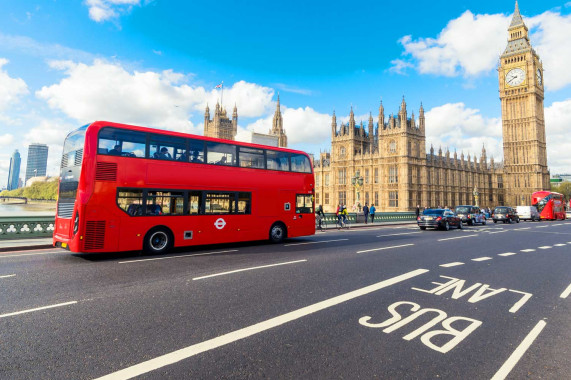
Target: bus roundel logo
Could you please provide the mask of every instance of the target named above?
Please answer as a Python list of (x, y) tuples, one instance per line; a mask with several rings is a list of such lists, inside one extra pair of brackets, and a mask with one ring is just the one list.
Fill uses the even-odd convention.
[(225, 220), (222, 218), (220, 218), (216, 220), (214, 224), (215, 227), (220, 230), (224, 228), (226, 224)]

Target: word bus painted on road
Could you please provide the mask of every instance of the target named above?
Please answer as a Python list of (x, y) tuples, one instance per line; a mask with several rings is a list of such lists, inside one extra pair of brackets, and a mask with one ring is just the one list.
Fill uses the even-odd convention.
[(565, 220), (566, 218), (565, 205), (564, 196), (559, 193), (547, 191), (539, 191), (532, 194), (532, 205), (535, 206), (540, 214), (541, 219), (555, 220), (560, 219)]
[(163, 253), (173, 247), (270, 239), (275, 243), (287, 238), (315, 234), (314, 209), (314, 177), (311, 162), (307, 154), (300, 151), (218, 139), (101, 121), (97, 121), (70, 133), (64, 143), (55, 228), (53, 240), (54, 246), (66, 248), (73, 252), (102, 252), (142, 250), (152, 253)]

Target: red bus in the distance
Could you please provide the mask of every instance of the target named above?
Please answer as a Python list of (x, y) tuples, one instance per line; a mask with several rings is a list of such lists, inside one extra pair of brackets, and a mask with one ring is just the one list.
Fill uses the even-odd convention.
[(540, 214), (541, 219), (552, 220), (562, 219), (563, 221), (566, 217), (564, 196), (559, 193), (548, 191), (539, 191), (533, 193), (531, 198), (533, 207), (534, 205)]
[(270, 239), (273, 243), (288, 238), (315, 234), (314, 203), (314, 174), (309, 156), (305, 152), (101, 121), (97, 121), (70, 133), (64, 142), (53, 245), (75, 252), (107, 252), (141, 250), (154, 254), (161, 254), (174, 247)]

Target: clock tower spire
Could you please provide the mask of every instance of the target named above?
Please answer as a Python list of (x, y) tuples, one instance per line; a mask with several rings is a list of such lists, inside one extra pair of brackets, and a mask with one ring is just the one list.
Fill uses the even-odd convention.
[(536, 191), (549, 189), (550, 183), (547, 162), (544, 113), (544, 106), (543, 67), (538, 55), (532, 47), (529, 40), (528, 29), (523, 20), (516, 0), (514, 13), (508, 29), (508, 41), (505, 51), (501, 56), (498, 68), (500, 97), (501, 105), (504, 160), (504, 182), (506, 189), (506, 197), (504, 203), (510, 206), (523, 205), (531, 205), (531, 194)]

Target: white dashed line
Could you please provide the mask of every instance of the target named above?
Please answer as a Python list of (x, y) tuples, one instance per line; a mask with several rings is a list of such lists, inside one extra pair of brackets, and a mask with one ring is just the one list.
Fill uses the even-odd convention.
[(471, 237), (480, 236), (476, 234), (474, 235), (464, 236), (448, 238), (442, 239), (438, 239), (438, 241), (442, 241), (458, 239), (467, 238)]
[(309, 242), (297, 243), (287, 244), (283, 246), (285, 247), (301, 245), (313, 244), (322, 243), (334, 242), (341, 241), (345, 241), (350, 239), (345, 238), (343, 239), (328, 240), (320, 241), (315, 241)]
[(516, 253), (512, 252), (506, 252), (508, 253), (497, 254), (500, 256), (507, 256), (516, 255)]
[(554, 246), (559, 247), (566, 246), (566, 244), (554, 244)]
[(453, 263), (449, 263), (440, 265), (440, 267), (451, 267), (455, 266), (464, 265), (464, 263), (460, 262), (451, 262)]
[(198, 280), (203, 279), (220, 276), (230, 274), (246, 271), (259, 269), (272, 267), (291, 264), (303, 262), (304, 262), (308, 261), (304, 259), (305, 260), (300, 260), (288, 262), (273, 264), (261, 266), (247, 268), (230, 271), (215, 274), (209, 275), (193, 278), (193, 280)]
[(524, 249), (519, 251), (523, 252), (532, 252), (536, 250), (534, 249)]
[(221, 253), (237, 252), (239, 250), (224, 250), (226, 251), (221, 251), (205, 253), (196, 254), (182, 255), (166, 257), (154, 258), (148, 259), (132, 260), (128, 261), (118, 262), (118, 264), (135, 263), (151, 261), (164, 260), (180, 258), (199, 256), (209, 255)]
[(8, 317), (26, 313), (48, 309), (53, 308), (71, 305), (77, 303), (77, 301), (72, 301), (70, 302), (69, 302), (58, 304), (47, 306), (31, 309), (5, 314), (0, 315), (0, 318)]
[(538, 226), (534, 228), (546, 228), (550, 226), (545, 225), (543, 226)]
[(362, 253), (375, 251), (384, 250), (395, 248), (397, 248), (409, 246), (414, 246), (414, 244), (404, 244), (406, 245), (401, 245), (395, 246), (378, 248), (374, 249), (359, 251), (355, 252), (358, 253)]
[(2, 275), (1, 274), (0, 279), (5, 278), (15, 277), (16, 275), (14, 274), (10, 274), (12, 275)]
[(488, 233), (490, 234), (494, 234), (508, 232), (507, 230), (503, 230), (505, 231), (490, 232)]
[(531, 229), (531, 227), (523, 227), (525, 228), (521, 228), (513, 229), (514, 231), (525, 230)]
[(571, 294), (571, 283), (566, 289), (560, 296), (560, 297), (565, 299), (566, 298)]
[(510, 372), (525, 353), (546, 325), (546, 321), (539, 321), (536, 325), (520, 344), (508, 359), (496, 373), (491, 380), (501, 380), (505, 379)]
[(479, 257), (481, 258), (470, 259), (473, 261), (477, 261), (477, 262), (481, 261), (485, 261), (493, 259), (490, 257)]
[(237, 341), (285, 324), (298, 319), (371, 293), (415, 277), (430, 271), (422, 268), (412, 271), (341, 295), (339, 295), (293, 311), (228, 333), (163, 355), (126, 368), (99, 378), (96, 380), (123, 379), (129, 379), (181, 361), (199, 354)]
[(538, 247), (538, 249), (543, 249), (543, 250), (552, 248), (552, 246), (540, 246), (542, 247)]
[(398, 236), (403, 235), (418, 234), (422, 232), (408, 232), (406, 233), (390, 234), (384, 235), (380, 235), (376, 237), (381, 237)]

